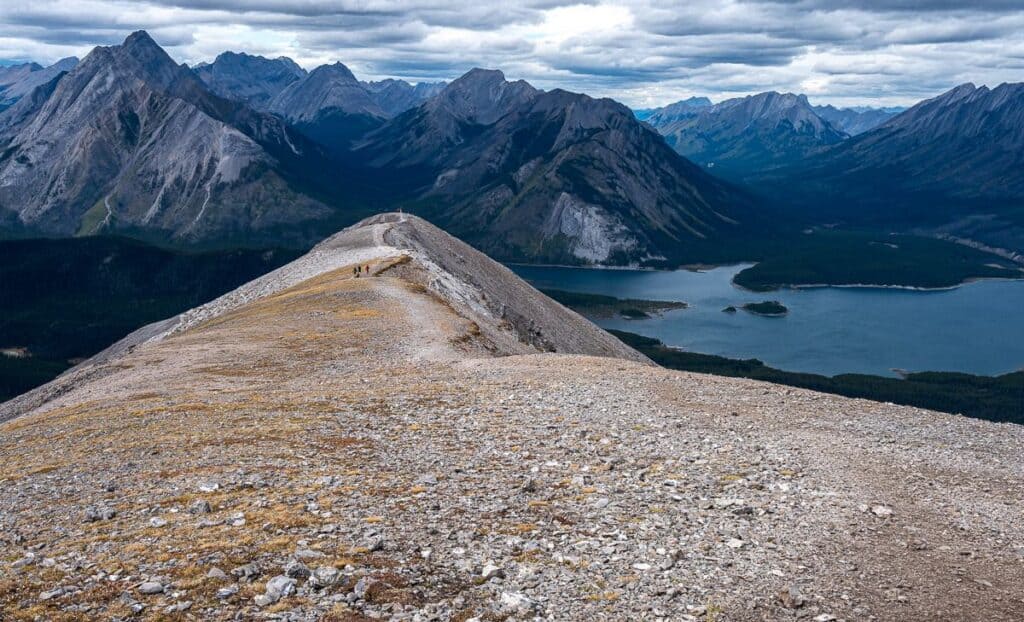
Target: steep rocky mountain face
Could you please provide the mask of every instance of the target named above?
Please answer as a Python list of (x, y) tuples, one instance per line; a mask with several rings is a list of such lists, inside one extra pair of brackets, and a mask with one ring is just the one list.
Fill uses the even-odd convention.
[(363, 82), (362, 85), (379, 108), (389, 117), (393, 117), (419, 105), (442, 91), (447, 84), (443, 82), (430, 83), (422, 82), (414, 85), (402, 80), (389, 79), (375, 82)]
[(659, 108), (650, 110), (637, 117), (644, 120), (657, 129), (693, 117), (702, 110), (713, 106), (711, 100), (705, 97), (693, 97)]
[(271, 100), (292, 83), (302, 79), (307, 75), (306, 71), (289, 58), (283, 57), (272, 59), (240, 53), (224, 52), (211, 63), (199, 65), (194, 70), (196, 74), (209, 88), (212, 92), (224, 98), (243, 102), (258, 110), (266, 110)]
[(886, 108), (857, 107), (851, 108), (840, 108), (830, 105), (812, 107), (816, 113), (835, 127), (851, 136), (855, 136), (874, 129), (906, 109), (903, 108), (890, 107)]
[(876, 129), (856, 137), (825, 152), (762, 180), (765, 193), (784, 189), (789, 200), (801, 208), (806, 218), (938, 230), (953, 236), (974, 239), (999, 248), (1024, 249), (1024, 84), (1003, 84), (993, 89), (965, 84), (935, 98), (921, 102)]
[(328, 169), (318, 148), (275, 118), (212, 95), (188, 68), (177, 65), (145, 32), (137, 32), (119, 46), (97, 48), (72, 70), (38, 89), (0, 115), (0, 221), (9, 227), (53, 235), (87, 234), (102, 231), (118, 231), (186, 243), (269, 238), (279, 243), (310, 236), (309, 225), (333, 216), (324, 204), (299, 191), (312, 188)]
[(387, 123), (358, 144), (352, 156), (389, 175), (410, 208), (421, 210), (436, 222), (494, 256), (516, 260), (617, 264), (670, 261), (690, 245), (707, 243), (736, 229), (747, 214), (747, 196), (675, 154), (653, 130), (636, 120), (627, 108), (610, 100), (600, 100), (559, 90), (542, 93), (523, 81), (508, 82), (500, 72), (476, 69), (459, 78), (430, 100)]
[(815, 113), (805, 96), (769, 92), (747, 97), (727, 100), (714, 105), (698, 108), (693, 115), (690, 108), (675, 109), (666, 121), (655, 125), (668, 143), (680, 154), (726, 178), (741, 180), (752, 175), (799, 160), (820, 149), (844, 141), (848, 136)]
[(46, 84), (63, 72), (70, 71), (78, 63), (78, 59), (74, 57), (69, 57), (60, 60), (52, 65), (44, 67), (36, 63), (29, 63), (13, 66), (0, 68), (0, 110), (7, 108), (38, 87)]

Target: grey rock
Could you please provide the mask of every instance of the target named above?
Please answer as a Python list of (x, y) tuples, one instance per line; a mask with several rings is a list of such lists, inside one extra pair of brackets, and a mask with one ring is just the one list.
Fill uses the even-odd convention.
[(340, 572), (337, 568), (330, 566), (319, 566), (312, 574), (309, 581), (310, 586), (317, 589), (325, 588), (334, 585), (340, 577)]
[(283, 575), (278, 575), (269, 580), (266, 585), (266, 593), (275, 593), (280, 597), (288, 596), (294, 593), (296, 589), (296, 580), (290, 577)]
[(214, 579), (227, 579), (228, 575), (219, 568), (215, 567), (210, 569), (206, 575), (207, 578)]
[(220, 600), (224, 600), (230, 598), (239, 592), (239, 588), (237, 585), (234, 584), (218, 589), (216, 593), (216, 598)]
[(234, 568), (231, 572), (232, 575), (242, 580), (251, 580), (261, 574), (261, 569), (253, 562)]
[(791, 585), (779, 592), (779, 599), (783, 607), (790, 609), (796, 609), (802, 607), (805, 603), (804, 598), (796, 586)]
[(522, 615), (529, 615), (537, 612), (540, 608), (539, 603), (523, 594), (518, 592), (501, 592), (499, 603), (501, 610), (507, 613)]
[(206, 514), (211, 513), (212, 509), (208, 501), (201, 499), (197, 499), (190, 504), (188, 508), (189, 513), (197, 515), (200, 514)]
[(142, 594), (150, 595), (162, 593), (164, 591), (164, 587), (161, 583), (154, 581), (145, 581), (136, 588)]
[(94, 522), (113, 519), (117, 515), (117, 511), (113, 508), (102, 506), (94, 506), (86, 509), (85, 518), (85, 522)]
[(267, 593), (257, 595), (254, 599), (254, 603), (258, 606), (265, 607), (275, 603), (282, 597), (279, 594), (267, 592)]
[(285, 576), (296, 579), (305, 579), (311, 576), (311, 572), (308, 566), (299, 561), (294, 561), (285, 566)]
[(690, 108), (691, 113), (669, 116), (654, 115), (649, 121), (678, 153), (703, 166), (712, 166), (716, 173), (735, 179), (773, 167), (798, 161), (821, 148), (843, 142), (849, 136), (818, 115), (805, 96), (788, 93), (766, 92), (745, 97), (729, 99), (713, 105)]
[[(97, 47), (73, 69), (22, 98), (0, 118), (0, 142), (11, 147), (10, 157), (0, 162), (4, 206), (17, 206), (14, 216), (26, 230), (57, 235), (90, 234), (127, 229), (146, 230), (166, 240), (182, 243), (214, 238), (240, 227), (256, 235), (259, 230), (328, 217), (331, 208), (290, 188), (280, 177), (281, 167), (303, 162), (316, 166), (327, 166), (327, 156), (278, 118), (214, 97), (189, 69), (176, 63), (145, 32), (136, 32), (118, 46)], [(254, 219), (245, 205), (248, 197), (262, 193), (273, 219)]]

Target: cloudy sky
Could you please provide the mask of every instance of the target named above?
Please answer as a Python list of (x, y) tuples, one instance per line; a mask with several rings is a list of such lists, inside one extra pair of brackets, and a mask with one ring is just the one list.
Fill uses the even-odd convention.
[(226, 49), (270, 56), (286, 55), (308, 68), (340, 59), (362, 78), (401, 77), (412, 81), (450, 79), (475, 66), (503, 69), (509, 78), (523, 78), (542, 88), (560, 87), (615, 98), (635, 107), (659, 105), (693, 95), (706, 95), (715, 100), (772, 89), (807, 93), (813, 101), (849, 105), (906, 105), (966, 81), (991, 85), (1024, 79), (1024, 0), (789, 0), (618, 0), (588, 3), (556, 0), (491, 1), (421, 0), (0, 0), (0, 59), (50, 62), (67, 55), (83, 56), (95, 45), (117, 44), (132, 30), (145, 29), (178, 60), (190, 63), (209, 60)]

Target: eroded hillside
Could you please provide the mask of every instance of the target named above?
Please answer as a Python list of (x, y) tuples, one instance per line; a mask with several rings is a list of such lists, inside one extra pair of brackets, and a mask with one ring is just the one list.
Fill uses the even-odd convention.
[(751, 382), (661, 370), (575, 314), (541, 296), (505, 269), (417, 218), (391, 214), (371, 219), (324, 242), (308, 255), (206, 306), (142, 330), (47, 386), (0, 407), (0, 537), (0, 617), (6, 620), (144, 619), (415, 620), (633, 619), (708, 620), (1021, 619), (1024, 609), (1019, 587), (1024, 576), (1024, 432), (1019, 428)]

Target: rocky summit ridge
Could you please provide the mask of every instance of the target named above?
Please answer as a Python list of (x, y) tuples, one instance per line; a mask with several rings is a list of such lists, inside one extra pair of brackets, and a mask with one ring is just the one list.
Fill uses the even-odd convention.
[(417, 217), (390, 213), (369, 219), (326, 240), (304, 257), (195, 310), (146, 328), (40, 389), (0, 407), (0, 551), (0, 618), (7, 620), (626, 620), (1020, 620), (1024, 607), (1019, 587), (1024, 579), (1024, 431), (1020, 428), (902, 407), (829, 396), (752, 381), (660, 370), (576, 314), (542, 296), (506, 269)]

